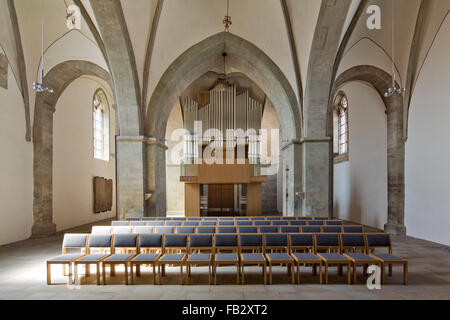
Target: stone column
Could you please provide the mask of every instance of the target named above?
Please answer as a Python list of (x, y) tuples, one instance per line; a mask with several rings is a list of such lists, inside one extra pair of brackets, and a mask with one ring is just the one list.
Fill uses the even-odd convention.
[(116, 160), (117, 172), (117, 193), (118, 219), (123, 220), (129, 217), (140, 217), (144, 216), (144, 167), (143, 169), (144, 157), (143, 153), (144, 147), (144, 138), (141, 136), (117, 136), (116, 139), (117, 156)]
[(146, 194), (145, 211), (145, 216), (166, 216), (167, 209), (166, 192), (166, 163), (165, 159), (166, 155), (165, 153), (168, 148), (166, 145), (159, 142), (153, 138), (146, 138), (145, 143), (145, 187), (144, 189)]
[(405, 148), (403, 126), (403, 109), (402, 96), (396, 94), (386, 99), (388, 128), (387, 137), (387, 146), (388, 190), (388, 222), (384, 225), (385, 232), (392, 234), (406, 235), (406, 228), (404, 224), (404, 212), (405, 190), (404, 176), (405, 156)]
[(329, 163), (330, 159), (330, 149), (331, 137), (324, 137), (322, 138), (305, 138), (302, 142), (303, 164), (303, 189), (305, 193), (305, 198), (303, 201), (303, 216), (330, 216), (331, 212), (331, 206), (329, 194), (330, 190), (330, 167)]
[(47, 103), (41, 103), (35, 111), (35, 118), (33, 140), (33, 175), (34, 179), (33, 202), (33, 215), (32, 238), (46, 237), (56, 233), (56, 226), (53, 222), (52, 181), (53, 143), (53, 116), (55, 108)]
[[(302, 151), (301, 144), (297, 141), (293, 141), (281, 147), (282, 157), (281, 165), (282, 185), (282, 200), (283, 216), (302, 216), (302, 199), (298, 196), (302, 191)], [(286, 175), (287, 177), (287, 189), (286, 186)], [(287, 172), (286, 168), (290, 169)], [(286, 194), (287, 196), (287, 202), (286, 199)]]

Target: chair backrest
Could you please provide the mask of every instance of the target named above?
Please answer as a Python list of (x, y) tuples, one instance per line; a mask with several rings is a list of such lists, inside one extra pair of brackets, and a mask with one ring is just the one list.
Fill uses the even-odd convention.
[(187, 217), (187, 220), (194, 221), (199, 221), (204, 220), (202, 218), (198, 217)]
[(300, 228), (301, 227), (295, 226), (281, 226), (280, 228), (280, 232), (283, 233), (298, 233)]
[(236, 221), (236, 225), (239, 226), (250, 226), (252, 225), (252, 221), (246, 220), (238, 220), (240, 221)]
[(244, 220), (248, 220), (251, 218), (249, 217), (235, 217), (235, 219), (236, 221), (241, 220), (241, 221)]
[(183, 222), (183, 226), (197, 226), (199, 223), (199, 221), (194, 221), (188, 220)]
[(286, 234), (276, 234), (271, 233), (273, 234), (264, 234), (264, 252), (276, 249), (277, 250), (285, 250), (287, 253), (289, 244), (288, 239), (288, 235)]
[(114, 236), (113, 241), (113, 247), (116, 248), (132, 248), (136, 249), (137, 243), (137, 235), (135, 234), (119, 234)]
[(133, 226), (144, 226), (148, 223), (145, 221), (130, 221), (130, 224), (128, 225)]
[(314, 217), (314, 220), (327, 220), (330, 218), (326, 217)]
[(196, 228), (196, 233), (201, 234), (214, 234), (216, 229), (216, 227), (212, 226), (200, 226)]
[(260, 220), (258, 221), (265, 220), (265, 217), (250, 217), (250, 220), (255, 221)]
[(334, 251), (341, 251), (340, 240), (339, 234), (325, 233), (317, 233), (319, 234), (315, 234), (316, 244), (316, 249), (318, 250), (322, 250), (324, 249)]
[(148, 221), (147, 224), (147, 226), (163, 226), (164, 224), (164, 222), (162, 221)]
[(91, 234), (89, 237), (88, 244), (88, 248), (111, 248), (112, 244), (112, 235), (101, 235), (97, 234), (93, 235)]
[(341, 233), (342, 231), (342, 227), (340, 226), (323, 226), (321, 232), (326, 233)]
[(326, 220), (325, 223), (327, 225), (332, 225), (336, 226), (338, 225), (340, 226), (344, 223), (340, 220)]
[(241, 226), (239, 227), (238, 228), (238, 232), (241, 233), (258, 233), (258, 227), (254, 226)]
[(300, 226), (307, 225), (307, 222), (304, 220), (293, 220), (288, 222), (290, 223), (288, 224), (295, 226)]
[(172, 220), (175, 221), (183, 221), (187, 219), (184, 217), (173, 217)]
[(62, 252), (65, 253), (67, 249), (79, 249), (86, 248), (87, 244), (88, 234), (75, 234), (66, 233), (64, 236), (62, 247)]
[(234, 220), (234, 218), (232, 217), (220, 217), (217, 219), (222, 220)]
[(308, 225), (314, 226), (321, 225), (319, 226), (324, 225), (324, 221), (322, 220), (310, 220), (309, 222), (308, 220)]
[(133, 229), (133, 227), (131, 226), (116, 226), (112, 227), (112, 234), (128, 234), (132, 233)]
[(165, 235), (164, 236), (164, 248), (167, 249), (178, 249), (187, 251), (187, 245), (188, 235), (184, 234), (167, 234)]
[(218, 223), (214, 220), (204, 220), (206, 221), (201, 221), (199, 225), (202, 226), (214, 226)]
[(159, 234), (141, 234), (138, 241), (139, 245), (139, 249), (143, 248), (144, 249), (162, 249), (163, 245), (163, 235)]
[(270, 221), (264, 220), (255, 220), (254, 223), (255, 226), (268, 226), (272, 223)]
[(385, 233), (366, 233), (365, 235), (367, 247), (368, 250), (373, 250), (376, 248), (387, 248), (389, 249), (389, 253), (392, 253), (392, 249), (390, 235)]
[(135, 217), (137, 218), (130, 217), (132, 218), (126, 218), (127, 221), (136, 221), (143, 220), (146, 218), (139, 218)]
[(108, 226), (93, 226), (92, 229), (91, 234), (100, 235), (108, 235), (112, 233), (112, 228), (114, 227)]
[(156, 220), (156, 217), (143, 217), (139, 219), (134, 219), (137, 220), (148, 221), (152, 221)]
[(262, 251), (263, 242), (263, 238), (262, 234), (240, 234), (239, 237), (239, 247), (240, 251), (245, 250), (255, 250)]
[(237, 234), (215, 234), (214, 239), (214, 246), (218, 252), (220, 249), (237, 250), (238, 248), (238, 238)]
[(193, 235), (189, 235), (189, 245), (190, 251), (195, 250), (212, 250), (213, 244), (213, 235), (211, 234), (195, 234)]
[(291, 233), (289, 236), (290, 249), (293, 252), (297, 250), (301, 250), (313, 252), (314, 250), (314, 237), (312, 233)]
[(168, 217), (158, 217), (158, 219), (164, 221), (169, 221), (173, 219), (169, 217)]
[(283, 216), (285, 217), (280, 217), (284, 220), (297, 220), (297, 217), (293, 217), (289, 216), (290, 217)]
[(206, 220), (213, 221), (217, 221), (217, 218), (215, 217), (207, 217), (203, 218), (204, 222)]
[(321, 231), (321, 227), (319, 226), (302, 226), (301, 228), (303, 233), (320, 233)]
[(276, 226), (260, 226), (259, 228), (259, 232), (262, 233), (277, 233), (279, 230), (280, 229)]
[(275, 226), (285, 226), (289, 224), (289, 222), (285, 220), (272, 220), (272, 225)]
[(174, 227), (166, 226), (155, 227), (154, 229), (154, 233), (163, 234), (169, 234), (174, 233)]
[(363, 227), (361, 226), (349, 225), (345, 226), (344, 224), (343, 228), (343, 232), (346, 233), (363, 233)]
[(193, 226), (181, 226), (177, 227), (175, 233), (180, 234), (190, 234), (195, 232), (195, 227)]
[(366, 245), (364, 236), (362, 233), (358, 234), (354, 233), (349, 233), (351, 234), (342, 234), (340, 235), (342, 248), (343, 250), (350, 249), (354, 249), (361, 250), (366, 253)]
[(177, 226), (181, 225), (182, 222), (180, 221), (166, 221), (165, 224), (165, 226)]
[(234, 221), (219, 221), (218, 224), (220, 226), (232, 226), (234, 225)]
[(280, 220), (280, 217), (266, 217), (266, 220)]
[[(130, 222), (128, 221), (112, 221), (111, 224), (111, 226), (128, 226)], [(132, 222), (134, 222), (133, 220)]]
[(137, 226), (133, 228), (133, 232), (136, 234), (152, 234), (153, 232), (154, 227), (150, 226)]
[(313, 220), (313, 218), (311, 217), (297, 217), (298, 220)]
[(236, 227), (232, 226), (220, 226), (220, 224), (217, 228), (217, 233), (236, 233)]

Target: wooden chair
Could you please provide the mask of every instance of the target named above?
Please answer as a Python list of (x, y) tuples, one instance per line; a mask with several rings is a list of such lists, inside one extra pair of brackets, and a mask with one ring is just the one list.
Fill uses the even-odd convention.
[(199, 222), (201, 223), (198, 225), (203, 226), (216, 226), (217, 222), (214, 220), (215, 221), (210, 220), (206, 220), (206, 221)]
[(367, 269), (368, 265), (376, 265), (380, 264), (378, 260), (366, 254), (366, 245), (364, 235), (362, 234), (350, 233), (352, 234), (340, 234), (341, 240), (342, 251), (343, 255), (352, 261), (353, 269), (353, 283), (356, 284), (357, 282), (357, 265), (363, 265), (363, 272), (365, 276), (367, 273)]
[(192, 221), (189, 220), (185, 221), (181, 224), (184, 226), (198, 226), (200, 222), (201, 221)]
[(164, 237), (164, 254), (160, 257), (156, 263), (158, 267), (158, 284), (161, 284), (161, 280), (165, 273), (165, 269), (166, 265), (179, 266), (180, 268), (180, 284), (183, 285), (183, 267), (187, 258), (188, 246), (187, 242), (188, 238), (188, 234), (165, 234)]
[(289, 221), (289, 225), (294, 226), (302, 226), (307, 225), (307, 222), (304, 220), (291, 220), (293, 221)]
[(272, 220), (272, 226), (285, 226), (289, 225), (289, 221), (283, 220)]
[[(328, 269), (329, 265), (334, 264), (338, 266), (338, 274), (341, 275), (342, 273), (342, 266), (347, 266), (347, 283), (351, 285), (350, 268), (351, 270), (352, 261), (346, 257), (341, 254), (341, 247), (339, 234), (319, 233), (315, 234), (316, 248), (317, 255), (323, 260), (325, 267), (325, 284), (328, 284)], [(321, 250), (325, 250), (325, 252), (320, 252)]]
[(272, 221), (262, 220), (255, 220), (254, 223), (255, 226), (270, 226), (271, 222)]
[(298, 227), (300, 226), (280, 226), (280, 232), (283, 233), (299, 233), (300, 228)]
[(265, 257), (263, 253), (263, 238), (262, 234), (239, 234), (239, 250), (240, 262), (242, 273), (242, 283), (244, 286), (245, 278), (245, 274), (244, 267), (247, 265), (251, 265), (262, 266), (264, 282), (264, 285), (266, 285), (266, 274), (267, 262)]
[(191, 234), (195, 233), (195, 231), (196, 227), (192, 226), (183, 226), (179, 227), (176, 227), (176, 229), (175, 233), (180, 234)]
[(235, 222), (233, 221), (219, 221), (218, 224), (218, 226), (234, 226), (235, 224)]
[(344, 225), (343, 228), (343, 233), (363, 233), (363, 228), (362, 226), (350, 225)]
[(165, 224), (165, 226), (179, 226), (183, 223), (180, 221), (166, 221)]
[[(115, 266), (119, 265), (123, 265), (124, 267), (125, 284), (128, 285), (128, 268), (130, 260), (135, 257), (137, 252), (137, 234), (119, 234), (113, 236), (113, 244), (112, 255), (103, 260), (102, 265), (102, 269), (103, 285), (107, 284), (106, 283), (106, 266), (110, 264), (110, 272), (111, 276), (115, 276)], [(135, 251), (133, 253), (123, 253), (123, 252), (127, 250)], [(123, 251), (120, 253), (116, 253), (116, 249)]]
[(320, 233), (321, 231), (321, 227), (319, 226), (302, 226), (301, 229), (303, 233)]
[(223, 233), (227, 234), (236, 233), (236, 227), (232, 226), (221, 226), (219, 225), (216, 230), (217, 233)]
[(329, 218), (327, 217), (314, 217), (314, 220), (323, 221), (329, 220)]
[[(392, 276), (392, 271), (393, 265), (398, 265), (403, 266), (403, 282), (406, 286), (408, 283), (408, 262), (407, 260), (392, 254), (392, 248), (390, 236), (389, 234), (381, 233), (366, 233), (365, 236), (369, 255), (373, 257), (378, 260), (381, 264), (382, 268), (382, 283), (385, 284), (385, 265), (388, 265), (389, 269), (389, 276)], [(387, 248), (389, 253), (375, 253), (375, 248)]]
[[(111, 255), (112, 249), (112, 235), (94, 235), (90, 234), (88, 241), (87, 250), (87, 254), (80, 258), (74, 261), (74, 281), (77, 282), (78, 280), (78, 265), (85, 265), (85, 275), (87, 278), (90, 274), (90, 265), (96, 265), (96, 271), (97, 285), (100, 285), (101, 271), (100, 273), (102, 261)], [(109, 253), (94, 253), (92, 252), (97, 249), (104, 250), (109, 250)]]
[(212, 234), (216, 233), (216, 227), (214, 226), (200, 226), (196, 228), (196, 233), (199, 234)]
[(253, 222), (249, 220), (238, 220), (240, 221), (236, 221), (236, 226), (252, 226), (253, 224)]
[[(72, 283), (72, 278), (71, 280), (73, 262), (78, 259), (82, 257), (86, 254), (86, 248), (87, 244), (88, 234), (65, 234), (64, 237), (62, 247), (62, 254), (58, 256), (47, 261), (47, 285), (51, 285), (51, 265), (63, 265), (63, 272), (64, 276), (69, 276), (69, 282)], [(80, 251), (77, 253), (72, 253), (70, 254), (66, 251), (69, 249), (77, 249)], [(66, 270), (67, 265), (69, 270), (68, 275), (67, 275)]]
[(297, 281), (300, 285), (300, 265), (312, 265), (312, 274), (314, 277), (317, 273), (317, 266), (319, 266), (319, 280), (322, 285), (322, 260), (316, 255), (314, 242), (314, 238), (313, 234), (299, 233), (293, 233), (289, 235), (289, 240), (290, 254), (294, 259), (296, 263), (297, 267)]
[(258, 227), (254, 226), (242, 226), (238, 227), (238, 233), (258, 233)]
[(259, 232), (262, 233), (278, 233), (279, 231), (279, 227), (277, 226), (260, 226), (259, 228)]
[[(239, 253), (238, 238), (237, 234), (216, 234), (214, 237), (214, 253), (215, 251), (213, 262), (214, 284), (217, 284), (217, 266), (226, 266), (232, 265), (236, 266), (237, 272), (236, 276), (237, 278), (237, 284), (239, 284), (239, 280), (240, 266), (238, 254)], [(223, 251), (227, 251), (227, 253), (223, 253)]]
[(272, 284), (272, 266), (276, 265), (287, 266), (288, 275), (290, 275), (292, 284), (294, 283), (294, 274), (293, 269), (294, 263), (294, 259), (290, 256), (289, 251), (288, 234), (264, 234), (264, 249), (263, 251), (269, 265), (269, 272), (270, 284)]
[(310, 220), (309, 222), (308, 220), (308, 225), (311, 226), (321, 226), (325, 224), (325, 221), (323, 220)]
[(342, 233), (342, 227), (340, 226), (322, 226), (321, 228), (321, 232), (324, 233)]
[(161, 234), (169, 234), (174, 233), (175, 227), (171, 226), (161, 226), (159, 227), (155, 227), (154, 229), (154, 233)]
[(131, 271), (131, 284), (134, 284), (134, 267), (136, 267), (136, 276), (141, 276), (141, 266), (147, 265), (152, 266), (153, 276), (153, 284), (157, 283), (156, 282), (156, 269), (155, 271), (156, 264), (159, 258), (163, 253), (163, 235), (159, 234), (140, 234), (138, 240), (138, 253), (135, 257), (131, 259), (130, 263)]
[(191, 272), (192, 266), (208, 266), (209, 284), (211, 284), (211, 275), (213, 264), (213, 257), (214, 253), (213, 242), (213, 234), (196, 234), (194, 235), (189, 235), (189, 245), (188, 258), (186, 259), (187, 271), (187, 284), (190, 284)]

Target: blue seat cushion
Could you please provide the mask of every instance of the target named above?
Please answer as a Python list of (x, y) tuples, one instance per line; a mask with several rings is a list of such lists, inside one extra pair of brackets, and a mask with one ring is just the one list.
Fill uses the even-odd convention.
[(80, 254), (63, 254), (49, 260), (47, 261), (54, 262), (69, 262), (75, 259), (76, 259), (82, 255)]
[(107, 254), (89, 254), (75, 261), (80, 262), (97, 262), (102, 259), (109, 255)]
[(272, 261), (279, 261), (292, 260), (292, 256), (291, 258), (287, 253), (268, 253), (267, 255), (270, 259)]
[(321, 256), (327, 260), (341, 260), (343, 261), (348, 260), (348, 259), (340, 254), (336, 253), (320, 253)]
[(321, 260), (318, 257), (311, 253), (293, 253), (294, 256), (299, 260)]
[(182, 253), (180, 254), (165, 254), (158, 260), (163, 262), (167, 261), (171, 262), (174, 261), (179, 262), (177, 261), (182, 261), (185, 256), (186, 255)]
[(188, 261), (208, 261), (210, 260), (211, 254), (204, 254), (198, 253), (200, 254), (191, 254), (188, 259)]
[(378, 258), (382, 259), (383, 260), (396, 260), (398, 261), (405, 260), (401, 258), (393, 255), (391, 254), (372, 254)]
[(260, 253), (243, 253), (242, 255), (242, 259), (245, 261), (265, 261), (265, 260), (264, 256)]
[(215, 255), (215, 260), (218, 261), (238, 261), (238, 258), (236, 254), (234, 253), (220, 253)]
[(133, 255), (134, 254), (114, 254), (103, 261), (108, 262), (125, 262), (130, 259)]
[(132, 259), (132, 261), (136, 261), (140, 262), (144, 261), (145, 262), (154, 262), (158, 256), (158, 254), (139, 254), (139, 255)]
[(375, 260), (374, 258), (366, 254), (360, 253), (347, 253), (348, 256), (356, 260)]

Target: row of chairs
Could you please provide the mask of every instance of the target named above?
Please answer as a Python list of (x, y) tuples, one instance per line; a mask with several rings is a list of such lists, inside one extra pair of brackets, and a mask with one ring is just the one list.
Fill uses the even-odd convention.
[(325, 225), (330, 226), (339, 226), (344, 224), (341, 220), (285, 220), (276, 219), (272, 220), (235, 220), (237, 221), (229, 220), (209, 220), (199, 221), (195, 220), (177, 221), (112, 221), (111, 226), (290, 226), (301, 226), (305, 225), (314, 226), (321, 226)]
[(204, 234), (225, 233), (310, 233), (360, 233), (364, 232), (363, 227), (358, 225), (346, 225), (344, 226), (216, 226), (133, 226), (93, 226), (91, 233), (94, 234), (126, 234), (130, 233), (143, 234), (149, 234), (153, 233), (164, 234), (172, 234), (170, 233), (185, 234), (200, 233)]
[[(93, 264), (97, 266), (97, 285), (101, 284), (101, 275), (106, 285), (106, 265), (110, 266), (111, 277), (115, 275), (115, 265), (123, 265), (125, 269), (125, 283), (128, 284), (128, 268), (131, 272), (131, 281), (133, 285), (135, 276), (140, 276), (140, 266), (145, 265), (153, 266), (153, 283), (156, 283), (156, 266), (158, 270), (158, 285), (165, 274), (165, 265), (180, 266), (180, 283), (184, 284), (183, 267), (186, 267), (187, 283), (190, 284), (191, 268), (195, 266), (208, 266), (210, 285), (212, 274), (216, 285), (217, 266), (235, 266), (237, 270), (236, 279), (239, 285), (241, 272), (244, 285), (244, 267), (251, 265), (261, 266), (263, 270), (264, 284), (266, 284), (266, 270), (269, 265), (270, 284), (272, 284), (272, 267), (278, 265), (285, 266), (293, 284), (294, 282), (294, 267), (297, 267), (297, 283), (300, 283), (300, 265), (312, 266), (313, 275), (316, 275), (317, 265), (320, 273), (320, 283), (322, 283), (322, 266), (324, 266), (325, 283), (328, 283), (328, 267), (338, 266), (338, 274), (342, 275), (343, 266), (347, 267), (347, 284), (351, 283), (350, 271), (353, 267), (353, 283), (356, 284), (356, 267), (363, 264), (365, 275), (368, 265), (381, 265), (383, 284), (385, 280), (385, 266), (389, 265), (389, 275), (392, 276), (392, 265), (403, 265), (404, 284), (407, 284), (407, 260), (393, 255), (390, 235), (382, 233), (338, 234), (312, 234), (300, 233), (282, 234), (275, 234), (157, 234), (130, 234), (108, 235), (78, 234), (65, 234), (62, 249), (62, 255), (47, 261), (47, 283), (51, 285), (51, 266), (55, 264), (63, 265), (66, 276), (65, 267), (69, 265), (69, 277), (72, 277), (72, 264), (74, 268), (74, 283), (78, 278), (78, 265), (86, 265), (86, 276), (89, 276), (89, 266)], [(388, 248), (388, 253), (375, 253), (375, 248)], [(67, 249), (81, 249), (78, 254), (68, 254)]]
[(241, 221), (250, 220), (254, 221), (258, 220), (262, 221), (267, 220), (315, 220), (320, 221), (333, 220), (337, 219), (331, 219), (328, 217), (314, 217), (292, 216), (256, 216), (234, 217), (226, 217), (220, 216), (222, 217), (138, 217), (126, 218), (127, 221), (189, 221)]

